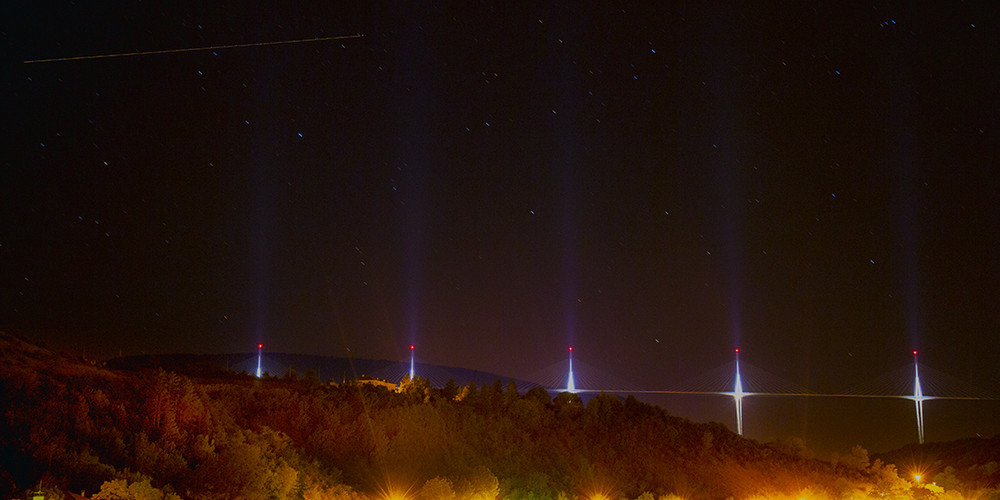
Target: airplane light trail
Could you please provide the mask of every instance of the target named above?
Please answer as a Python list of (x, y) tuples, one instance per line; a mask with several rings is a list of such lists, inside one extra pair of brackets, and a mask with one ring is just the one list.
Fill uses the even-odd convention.
[(346, 39), (363, 38), (364, 34), (355, 34), (351, 35), (346, 35), (326, 37), (267, 42), (221, 45), (212, 46), (161, 50), (106, 54), (81, 56), (28, 60), (23, 61), (24, 64), (30, 64), (79, 60), (100, 59), (124, 57), (187, 52), (241, 48), (279, 45), (310, 42), (315, 42)]

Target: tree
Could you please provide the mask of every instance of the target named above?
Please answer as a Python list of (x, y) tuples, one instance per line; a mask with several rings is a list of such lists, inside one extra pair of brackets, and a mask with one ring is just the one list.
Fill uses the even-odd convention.
[(458, 497), (469, 500), (495, 500), (499, 494), (499, 482), (495, 475), (485, 466), (480, 465), (473, 469), (471, 473), (466, 474), (463, 478), (455, 483)]
[(569, 392), (561, 392), (552, 400), (552, 404), (558, 409), (562, 409), (563, 407), (576, 405), (577, 406), (582, 406), (583, 402), (581, 397), (577, 394)]
[(180, 500), (176, 494), (170, 493), (165, 493), (151, 484), (150, 479), (147, 478), (140, 481), (129, 483), (123, 479), (116, 479), (103, 483), (99, 492), (94, 498), (100, 500)]
[(449, 379), (441, 390), (442, 397), (447, 400), (454, 400), (459, 393), (460, 388), (459, 388), (454, 379)]
[(884, 464), (881, 460), (877, 459), (871, 464), (869, 470), (875, 485), (874, 492), (879, 496), (892, 498), (894, 497), (905, 498), (906, 491), (909, 490), (910, 483), (900, 477), (894, 464)]
[(616, 419), (623, 416), (624, 405), (616, 396), (602, 392), (591, 399), (587, 405), (588, 413), (594, 416), (601, 427), (605, 427), (614, 423)]
[(846, 466), (855, 469), (862, 470), (867, 468), (870, 465), (868, 451), (859, 445), (853, 446), (849, 455), (840, 458), (839, 461)]
[(938, 485), (947, 490), (956, 490), (960, 488), (962, 484), (955, 473), (955, 469), (951, 466), (946, 466), (944, 470), (933, 477), (934, 482)]
[(498, 379), (488, 386), (484, 385), (481, 391), (480, 405), (481, 403), (487, 411), (497, 411), (501, 409), (504, 401), (503, 387), (499, 379)]
[(417, 498), (421, 500), (452, 500), (457, 497), (453, 489), (451, 481), (445, 478), (435, 477), (426, 482), (417, 494)]
[(469, 402), (473, 402), (478, 398), (479, 392), (478, 388), (474, 382), (470, 382), (463, 387), (459, 393), (455, 398), (456, 401)]
[(505, 408), (511, 404), (511, 403), (519, 398), (519, 395), (516, 384), (514, 380), (510, 380), (507, 385), (504, 394), (503, 400)]
[(411, 404), (418, 404), (428, 402), (435, 391), (428, 380), (420, 376), (416, 376), (411, 381), (408, 377), (404, 377), (400, 384), (400, 392), (406, 395)]
[[(785, 453), (803, 458), (810, 459), (815, 457), (814, 452), (808, 448), (805, 442), (802, 438), (795, 436), (788, 436), (790, 437), (778, 438), (766, 443)], [(867, 460), (867, 452), (865, 452), (865, 463)], [(868, 465), (866, 463), (861, 468)]]
[(331, 487), (326, 487), (318, 485), (313, 486), (304, 492), (304, 500), (363, 500), (368, 497), (363, 497), (347, 486), (339, 484)]
[(526, 392), (524, 396), (527, 399), (535, 400), (545, 405), (548, 405), (552, 403), (552, 399), (544, 388), (540, 387), (533, 387)]

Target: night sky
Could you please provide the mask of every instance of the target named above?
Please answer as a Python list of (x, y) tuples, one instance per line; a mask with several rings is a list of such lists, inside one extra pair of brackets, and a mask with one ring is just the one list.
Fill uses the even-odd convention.
[[(0, 109), (0, 328), (101, 359), (119, 354), (251, 352), (259, 341), (272, 351), (403, 360), (414, 342), (419, 361), (539, 381), (566, 368), (566, 345), (574, 344), (578, 385), (665, 389), (732, 361), (732, 348), (742, 347), (743, 362), (814, 392), (842, 392), (877, 381), (911, 362), (910, 349), (921, 349), (921, 364), (988, 391), (1000, 392), (1000, 178), (996, 171), (1000, 141), (1000, 7), (994, 2), (887, 3), (789, 2), (782, 6), (744, 2), (534, 3), (215, 2), (180, 5), (138, 1), (4, 5), (0, 47), (4, 57)], [(835, 424), (829, 401), (753, 401), (745, 409), (748, 436), (800, 435), (820, 449), (865, 442), (874, 448), (914, 441), (912, 402), (871, 403)], [(929, 402), (927, 435), (932, 440), (1000, 432), (996, 406), (962, 406), (956, 421), (938, 417), (951, 402)], [(33, 60), (357, 35), (353, 38), (96, 59), (24, 63)], [(720, 398), (723, 414), (699, 413), (716, 403), (648, 398), (681, 415), (731, 422), (731, 403)], [(870, 419), (885, 423), (873, 436), (848, 435)]]

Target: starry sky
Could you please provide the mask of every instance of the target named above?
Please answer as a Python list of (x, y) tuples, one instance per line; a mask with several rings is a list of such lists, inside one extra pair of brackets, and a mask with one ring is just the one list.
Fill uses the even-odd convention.
[[(664, 389), (730, 362), (735, 345), (743, 349), (743, 361), (792, 384), (821, 392), (843, 392), (910, 364), (914, 347), (928, 367), (990, 391), (1000, 387), (1000, 177), (997, 173), (1000, 96), (999, 6), (986, 2), (856, 3), (622, 2), (313, 2), (271, 3), (54, 2), (2, 7), (4, 70), (0, 95), (0, 327), (99, 358), (122, 354), (250, 352), (259, 341), (274, 351), (403, 360), (414, 342), (420, 361), (539, 381), (565, 368), (566, 345), (574, 344), (577, 375), (592, 385)], [(844, 432), (815, 400), (777, 403), (771, 419), (763, 402), (745, 409), (749, 436), (801, 435), (821, 449)], [(956, 425), (928, 414), (928, 440), (998, 432), (992, 408), (962, 407)], [(882, 420), (898, 435), (870, 446), (912, 442), (912, 403), (856, 409)], [(24, 61), (349, 36), (360, 37), (43, 63)], [(695, 419), (732, 419), (701, 412), (708, 403), (655, 400)]]

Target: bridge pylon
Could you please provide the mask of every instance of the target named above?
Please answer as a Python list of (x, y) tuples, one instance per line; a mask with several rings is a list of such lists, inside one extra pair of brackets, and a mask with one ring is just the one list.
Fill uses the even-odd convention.
[(256, 372), (256, 377), (261, 379), (262, 374), (262, 370), (261, 366), (262, 362), (262, 350), (263, 344), (259, 342), (257, 346), (258, 348), (258, 352)]
[(569, 345), (568, 349), (569, 353), (569, 368), (567, 382), (567, 392), (573, 393), (577, 392), (575, 384), (574, 376), (573, 371), (573, 353), (574, 347)]
[(409, 377), (411, 381), (415, 378), (415, 360), (414, 356), (415, 346), (416, 345), (412, 344), (409, 346), (410, 354), (410, 358)]
[(743, 391), (739, 365), (739, 356), (740, 350), (738, 347), (734, 349), (736, 363), (735, 366), (735, 376), (734, 389), (732, 395), (734, 399), (736, 413), (737, 433), (741, 436), (743, 436), (743, 422), (742, 399), (748, 394)]
[(914, 367), (914, 394), (911, 399), (915, 402), (915, 407), (917, 427), (918, 439), (919, 444), (924, 444), (924, 429), (923, 406), (923, 402), (931, 398), (924, 396), (922, 390), (919, 374), (918, 359), (918, 350), (912, 350)]

